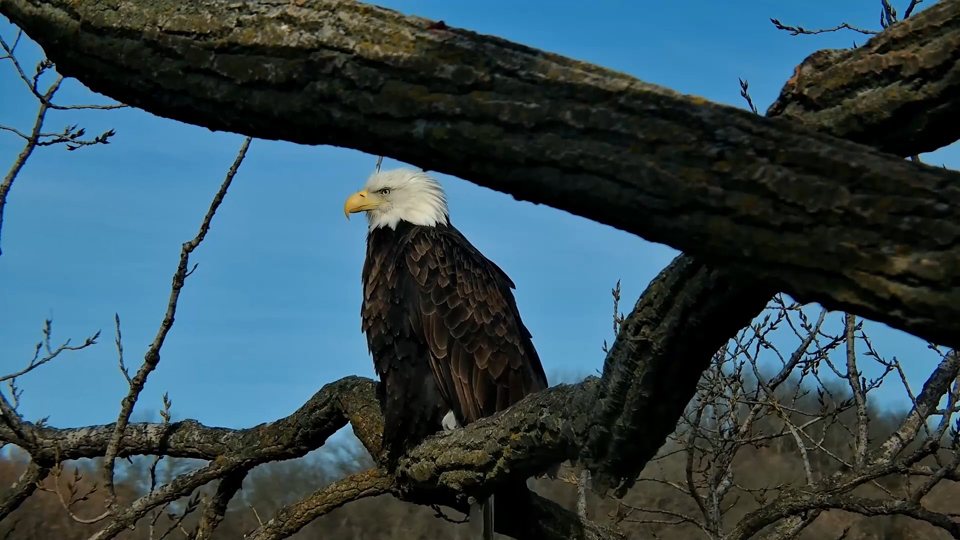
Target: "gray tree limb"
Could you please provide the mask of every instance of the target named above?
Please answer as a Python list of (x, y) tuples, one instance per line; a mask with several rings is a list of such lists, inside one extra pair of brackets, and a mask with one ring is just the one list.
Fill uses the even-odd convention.
[[(280, 512), (279, 516), (258, 529), (252, 537), (262, 540), (285, 538), (320, 515), (357, 498), (390, 493), (403, 500), (426, 505), (438, 504), (466, 510), (469, 496), (480, 498), (512, 479), (537, 475), (553, 464), (576, 456), (592, 409), (586, 397), (592, 394), (597, 378), (591, 378), (577, 385), (561, 385), (529, 397), (505, 412), (451, 433), (440, 433), (403, 457), (394, 476), (373, 471), (345, 479)], [(243, 473), (258, 464), (299, 457), (323, 445), (326, 439), (349, 422), (362, 443), (375, 458), (381, 457), (380, 442), (383, 421), (375, 395), (377, 382), (361, 377), (348, 377), (324, 386), (314, 397), (287, 418), (245, 429), (212, 428), (191, 420), (167, 424), (129, 423), (116, 455), (159, 455), (207, 460), (210, 465), (177, 479), (157, 491), (158, 498), (173, 500), (214, 479)], [(578, 516), (533, 493), (518, 495), (502, 507), (509, 510), (497, 523), (498, 530), (516, 538), (603, 540), (621, 538), (614, 530), (580, 520)], [(31, 453), (35, 460), (52, 459), (66, 460), (104, 456), (113, 436), (114, 424), (61, 430), (23, 422), (21, 427), (37, 441)], [(129, 508), (95, 537), (108, 537), (129, 524), (143, 508)], [(203, 521), (208, 535), (219, 520), (216, 511), (225, 509), (225, 502)], [(1, 426), (0, 441), (17, 440), (17, 435), (9, 427)]]
[(329, 0), (275, 0), (182, 2), (170, 0), (124, 0), (111, 10), (92, 0), (0, 0), (0, 10), (45, 48), (62, 73), (75, 77), (92, 89), (155, 114), (214, 129), (308, 144), (333, 144), (389, 156), (611, 225), (765, 280), (798, 299), (854, 312), (948, 346), (960, 345), (960, 173), (928, 167), (805, 128), (795, 118), (821, 115), (809, 122), (824, 131), (869, 142), (902, 156), (934, 149), (959, 137), (960, 0), (944, 0), (889, 28), (855, 51), (818, 53), (803, 63), (772, 110), (795, 121), (773, 120), (648, 84), (626, 75), (515, 44), (360, 3)]

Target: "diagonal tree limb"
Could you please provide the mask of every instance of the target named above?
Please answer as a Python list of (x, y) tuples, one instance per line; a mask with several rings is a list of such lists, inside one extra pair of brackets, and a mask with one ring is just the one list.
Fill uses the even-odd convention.
[(629, 316), (624, 319), (618, 336), (608, 353), (595, 399), (600, 403), (592, 419), (585, 462), (593, 472), (594, 489), (601, 493), (605, 487), (617, 487), (617, 496), (622, 497), (676, 427), (676, 422), (694, 394), (703, 371), (708, 367), (713, 355), (728, 339), (760, 313), (775, 291), (722, 270), (713, 269), (686, 255), (680, 255), (652, 281)]
[(290, 537), (315, 519), (347, 503), (364, 498), (394, 493), (396, 486), (395, 478), (381, 469), (373, 469), (360, 473), (354, 474), (325, 486), (302, 500), (281, 509), (274, 517), (246, 536), (246, 540), (279, 540)]
[(205, 507), (199, 523), (193, 540), (209, 540), (212, 536), (214, 531), (224, 519), (230, 501), (242, 487), (242, 483), (250, 469), (241, 468), (221, 478), (211, 501)]
[(0, 0), (0, 10), (45, 48), (60, 70), (101, 93), (156, 114), (215, 129), (308, 144), (334, 144), (392, 157), (605, 223), (766, 280), (795, 298), (857, 313), (938, 343), (960, 345), (960, 174), (913, 163), (805, 128), (796, 118), (825, 111), (811, 126), (905, 156), (935, 149), (960, 137), (960, 67), (960, 0), (944, 0), (880, 33), (855, 51), (816, 53), (799, 68), (770, 114), (786, 114), (792, 121), (772, 120), (644, 83), (623, 74), (464, 30), (430, 28), (430, 21), (355, 2), (324, 0), (231, 2), (224, 0), (184, 3), (171, 0), (126, 0), (114, 11), (93, 0)]
[(954, 350), (947, 353), (941, 362), (928, 378), (920, 393), (914, 401), (914, 405), (898, 429), (893, 432), (880, 446), (874, 459), (879, 462), (892, 460), (896, 457), (917, 437), (927, 421), (936, 410), (939, 404), (950, 385), (960, 374), (960, 350)]
[(50, 471), (48, 467), (41, 466), (31, 460), (26, 470), (18, 479), (15, 484), (8, 489), (3, 495), (0, 495), (0, 521), (6, 518), (34, 493), (41, 482), (46, 478)]
[(118, 334), (117, 345), (120, 352), (121, 368), (128, 381), (128, 392), (121, 401), (120, 412), (105, 454), (103, 468), (104, 483), (107, 493), (107, 506), (111, 513), (117, 514), (119, 508), (114, 487), (115, 463), (117, 452), (130, 417), (149, 376), (157, 367), (160, 361), (160, 351), (174, 323), (180, 295), (186, 279), (192, 272), (189, 266), (189, 256), (202, 243), (209, 231), (212, 221), (245, 157), (252, 139), (248, 136), (242, 144), (240, 149), (222, 184), (213, 199), (202, 221), (197, 234), (190, 240), (182, 244), (178, 267), (174, 274), (166, 311), (159, 329), (155, 337), (144, 356), (144, 361), (133, 377), (129, 378), (122, 362), (122, 350), (119, 316), (115, 314)]

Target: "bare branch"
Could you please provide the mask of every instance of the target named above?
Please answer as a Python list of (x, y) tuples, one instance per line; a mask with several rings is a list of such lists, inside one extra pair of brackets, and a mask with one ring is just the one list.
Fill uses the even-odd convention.
[[(36, 117), (34, 125), (23, 149), (19, 154), (0, 185), (0, 232), (2, 232), (3, 219), (7, 196), (12, 186), (14, 181), (33, 152), (37, 148), (44, 121), (49, 110), (48, 100), (56, 93), (62, 81), (62, 77), (58, 77), (43, 96)], [(5, 42), (0, 41), (4, 49), (9, 51)]]
[(157, 366), (160, 360), (160, 350), (168, 333), (172, 327), (180, 293), (189, 271), (189, 256), (201, 243), (209, 230), (212, 219), (223, 200), (246, 154), (252, 138), (246, 137), (233, 164), (229, 170), (224, 181), (214, 198), (201, 224), (199, 232), (193, 239), (183, 244), (179, 264), (174, 276), (166, 313), (156, 336), (146, 352), (143, 364), (129, 383), (129, 391), (122, 401), (120, 414), (104, 456), (104, 484), (108, 494), (108, 507), (114, 514), (118, 513), (114, 482), (114, 464), (132, 411), (149, 375)]
[(856, 427), (855, 454), (854, 467), (856, 471), (864, 468), (868, 447), (868, 418), (866, 396), (867, 390), (858, 370), (856, 362), (855, 337), (855, 332), (857, 328), (855, 315), (847, 313), (845, 317), (846, 365), (846, 379), (851, 389), (856, 409), (857, 418)]
[[(44, 341), (37, 344), (34, 355), (28, 363), (26, 367), (17, 372), (0, 376), (0, 382), (10, 381), (12, 386), (14, 380), (28, 373), (53, 360), (65, 351), (78, 351), (94, 345), (100, 334), (99, 330), (92, 336), (86, 338), (82, 344), (74, 346), (70, 344), (70, 340), (68, 340), (55, 349), (51, 348), (49, 342), (52, 332), (52, 320), (48, 319), (44, 323), (44, 327), (42, 331), (44, 336)], [(46, 349), (46, 355), (42, 357), (38, 356), (44, 345)]]
[(784, 25), (777, 19), (771, 18), (770, 20), (777, 29), (787, 31), (794, 36), (802, 34), (807, 35), (811, 35), (835, 32), (844, 29), (852, 30), (852, 31), (867, 35), (876, 35), (878, 32), (855, 27), (847, 23), (843, 23), (835, 27), (815, 30), (807, 30), (800, 26), (793, 27), (793, 26)]
[(951, 383), (960, 375), (960, 351), (955, 350), (947, 354), (927, 380), (910, 413), (900, 426), (880, 447), (876, 457), (877, 462), (884, 462), (889, 461), (900, 454), (909, 443), (915, 438), (950, 387)]
[(587, 492), (590, 480), (590, 471), (584, 467), (578, 476), (577, 489), (577, 515), (583, 520), (588, 520), (587, 505)]
[(755, 114), (760, 114), (757, 108), (754, 104), (751, 96), (748, 90), (748, 83), (746, 80), (738, 78), (740, 84), (741, 90), (740, 94), (747, 102), (750, 110)]
[(906, 19), (912, 15), (914, 10), (919, 4), (923, 2), (923, 0), (911, 0), (911, 1), (906, 10), (902, 19)]
[(52, 99), (59, 89), (63, 79), (62, 75), (57, 75), (52, 83), (44, 93), (38, 90), (39, 78), (54, 65), (45, 59), (38, 64), (33, 79), (27, 76), (16, 56), (15, 51), (22, 35), (22, 30), (18, 29), (14, 42), (10, 46), (0, 35), (0, 47), (5, 53), (0, 60), (9, 60), (20, 77), (27, 85), (40, 104), (33, 126), (29, 134), (25, 134), (12, 127), (0, 126), (0, 129), (14, 133), (26, 142), (0, 185), (0, 232), (2, 232), (3, 218), (8, 194), (16, 178), (36, 148), (64, 143), (70, 151), (85, 145), (107, 144), (114, 131), (110, 130), (90, 141), (82, 139), (84, 130), (76, 130), (76, 126), (68, 127), (60, 134), (44, 134), (42, 130), (48, 112), (52, 109), (105, 108), (117, 108), (110, 106), (103, 107), (85, 106), (60, 107), (52, 103)]
[[(233, 497), (241, 488), (243, 481), (246, 477), (249, 470), (242, 467), (226, 475), (220, 480), (215, 495), (205, 509), (196, 533), (193, 540), (209, 540), (212, 536), (214, 531), (224, 518), (228, 504)], [(258, 522), (260, 519), (258, 513), (257, 515)]]
[(78, 468), (74, 467), (73, 479), (67, 481), (66, 490), (66, 494), (60, 480), (64, 469), (63, 463), (58, 463), (51, 471), (54, 478), (54, 484), (53, 488), (40, 488), (44, 491), (47, 491), (55, 495), (58, 499), (62, 507), (69, 517), (76, 522), (82, 524), (95, 524), (110, 516), (109, 510), (105, 510), (100, 514), (89, 518), (85, 518), (80, 516), (74, 512), (74, 505), (80, 502), (87, 500), (99, 487), (95, 484), (85, 492), (79, 495), (79, 485), (82, 478)]
[(294, 504), (281, 509), (274, 517), (247, 536), (247, 540), (279, 540), (291, 536), (318, 517), (350, 502), (364, 498), (397, 492), (394, 477), (379, 468), (364, 472), (353, 475), (333, 483), (317, 491), (308, 497)]

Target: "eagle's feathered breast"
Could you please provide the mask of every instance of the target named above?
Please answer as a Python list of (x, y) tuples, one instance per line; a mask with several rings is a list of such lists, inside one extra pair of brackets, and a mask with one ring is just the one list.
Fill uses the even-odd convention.
[(501, 269), (486, 258), (451, 225), (419, 226), (401, 221), (396, 228), (382, 227), (370, 230), (363, 273), (364, 299), (362, 309), (362, 323), (377, 372), (388, 391), (383, 395), (385, 417), (385, 446), (393, 446), (402, 439), (413, 445), (439, 429), (439, 419), (451, 408), (461, 426), (503, 410), (529, 394), (547, 388), (546, 377), (529, 334), (520, 317), (511, 289), (515, 286)]

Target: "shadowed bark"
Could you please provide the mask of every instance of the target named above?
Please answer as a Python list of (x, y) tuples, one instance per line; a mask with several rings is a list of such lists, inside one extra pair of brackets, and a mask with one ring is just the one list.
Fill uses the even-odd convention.
[(854, 51), (819, 53), (803, 64), (771, 112), (783, 112), (794, 121), (772, 120), (642, 82), (630, 76), (469, 31), (431, 26), (431, 21), (360, 3), (326, 0), (229, 2), (225, 0), (186, 3), (169, 0), (127, 0), (110, 9), (93, 0), (1, 0), (0, 10), (43, 46), (60, 70), (99, 92), (155, 114), (214, 129), (308, 144), (335, 144), (395, 158), (593, 219), (764, 279), (798, 299), (848, 310), (943, 344), (960, 346), (960, 174), (915, 163), (807, 129), (794, 119), (803, 116), (827, 132), (872, 143), (905, 157), (958, 139), (960, 0), (944, 0), (896, 25)]
[(728, 339), (760, 313), (774, 292), (743, 277), (706, 266), (687, 255), (681, 255), (656, 277), (621, 325), (619, 334), (607, 356), (596, 399), (600, 404), (592, 418), (586, 465), (591, 469), (595, 488), (618, 487), (618, 496), (624, 494), (676, 426), (676, 422), (693, 395), (702, 373), (708, 366), (713, 355)]

